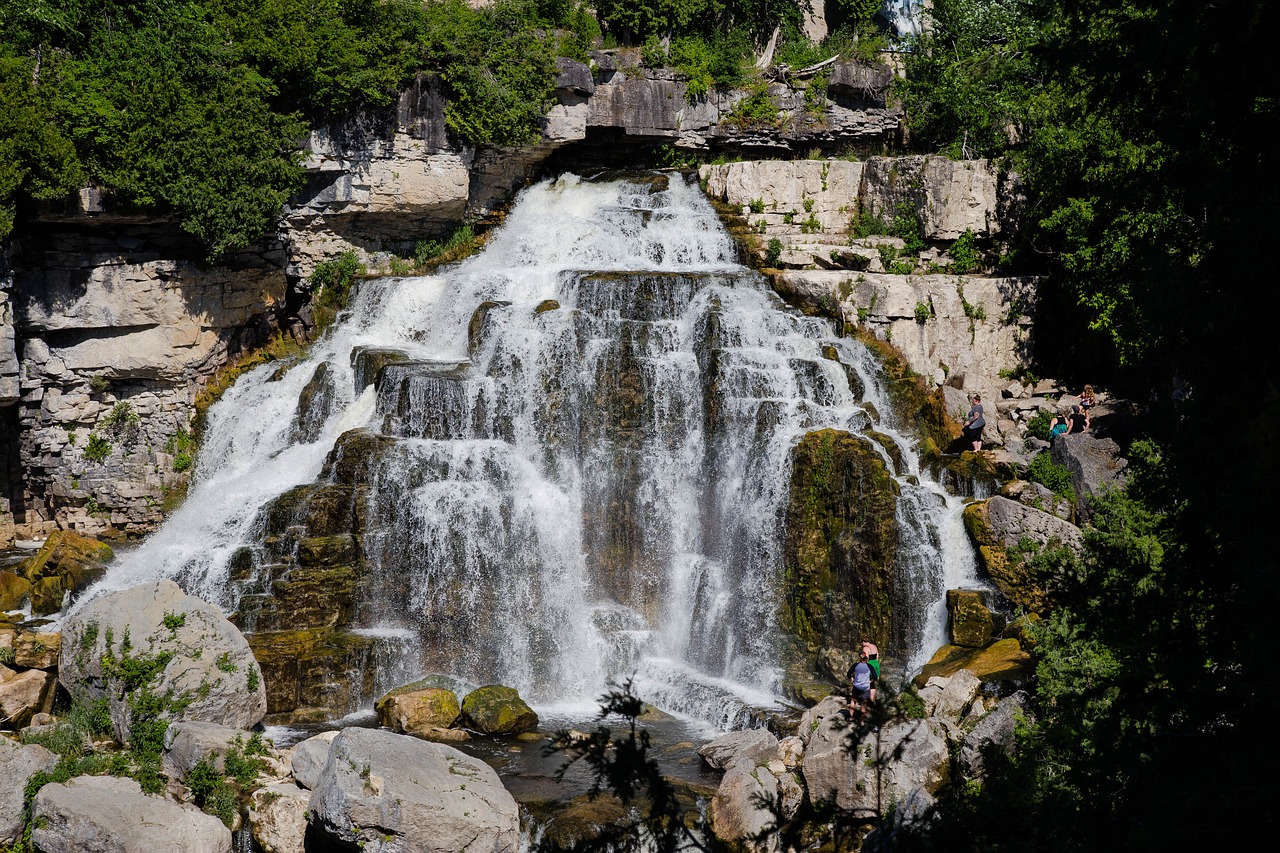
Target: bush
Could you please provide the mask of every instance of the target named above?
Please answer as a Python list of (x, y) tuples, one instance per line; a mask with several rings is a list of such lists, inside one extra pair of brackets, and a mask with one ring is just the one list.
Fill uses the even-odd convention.
[(782, 249), (782, 242), (777, 238), (771, 238), (768, 243), (766, 257), (766, 264), (770, 267), (776, 267), (779, 262)]
[(87, 443), (84, 454), (86, 459), (93, 462), (101, 462), (108, 458), (112, 451), (113, 447), (110, 441), (96, 434), (91, 432), (88, 437)]
[(1053, 462), (1051, 456), (1048, 451), (1041, 451), (1032, 461), (1028, 467), (1027, 476), (1029, 480), (1040, 483), (1048, 488), (1057, 495), (1073, 503), (1076, 499), (1072, 475), (1066, 468)]
[(977, 271), (981, 265), (981, 255), (979, 251), (972, 231), (967, 229), (948, 249), (948, 253), (952, 259), (951, 270), (954, 274), (963, 275)]
[(1028, 421), (1027, 425), (1029, 434), (1036, 438), (1043, 440), (1048, 441), (1050, 437), (1050, 425), (1053, 418), (1053, 414), (1047, 410), (1041, 410)]

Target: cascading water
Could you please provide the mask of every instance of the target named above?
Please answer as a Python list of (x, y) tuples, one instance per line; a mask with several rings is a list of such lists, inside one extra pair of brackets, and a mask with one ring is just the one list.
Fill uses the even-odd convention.
[[(436, 275), (365, 282), (349, 309), (306, 359), (282, 376), (270, 365), (246, 374), (210, 412), (195, 483), (184, 507), (108, 576), (99, 589), (116, 589), (165, 575), (231, 611), (252, 586), (233, 574), (236, 555), (261, 543), (265, 508), (295, 486), (349, 476), (361, 481), (361, 558), (366, 570), (350, 621), (355, 628), (384, 642), (378, 690), (423, 672), (443, 672), (472, 683), (510, 683), (537, 706), (590, 706), (611, 679), (634, 677), (638, 694), (662, 708), (726, 729), (745, 724), (748, 708), (778, 702), (783, 508), (788, 498), (791, 447), (810, 429), (868, 430), (872, 419), (851, 388), (851, 370), (878, 411), (890, 412), (873, 360), (859, 343), (834, 337), (828, 322), (790, 312), (759, 276), (736, 263), (734, 246), (696, 185), (676, 175), (596, 184), (568, 176), (527, 189), (482, 254)], [(959, 503), (931, 481), (889, 416), (875, 427), (900, 447), (897, 572), (918, 611), (907, 626), (911, 667), (942, 641), (942, 591), (972, 581), (974, 563), (959, 523)], [(342, 462), (357, 444), (366, 449), (358, 465)]]

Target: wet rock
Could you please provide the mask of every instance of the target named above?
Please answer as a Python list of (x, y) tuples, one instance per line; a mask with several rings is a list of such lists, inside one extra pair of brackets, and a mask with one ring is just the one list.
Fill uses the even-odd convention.
[[(161, 697), (172, 690), (172, 697), (190, 700), (175, 719), (198, 720), (247, 729), (260, 721), (266, 712), (266, 693), (257, 662), (244, 636), (213, 606), (183, 592), (173, 581), (163, 580), (98, 597), (73, 614), (64, 625), (59, 679), (73, 699), (90, 701), (108, 697), (117, 738), (127, 742), (130, 730), (130, 700), (136, 690), (144, 686)], [(131, 669), (151, 670), (151, 678), (140, 680), (120, 667), (127, 658)]]
[(793, 450), (790, 495), (786, 511), (785, 568), (789, 582), (784, 623), (801, 641), (829, 662), (827, 674), (840, 681), (844, 676), (845, 658), (860, 634), (891, 638), (893, 582), (892, 565), (897, 546), (895, 515), (897, 486), (876, 449), (866, 440), (841, 431), (823, 430), (807, 434)]
[(468, 694), (462, 702), (461, 711), (471, 729), (487, 734), (513, 734), (536, 729), (538, 722), (537, 714), (525, 703), (514, 688), (494, 685), (480, 688)]
[(755, 763), (762, 763), (775, 756), (779, 740), (768, 729), (758, 728), (730, 732), (715, 739), (698, 749), (698, 754), (714, 769), (725, 769), (741, 757)]
[(89, 850), (125, 853), (151, 853), (166, 850), (188, 853), (226, 853), (231, 847), (231, 832), (219, 819), (190, 806), (182, 806), (158, 797), (144, 795), (136, 780), (104, 776), (80, 776), (64, 784), (52, 783), (43, 786), (32, 803), (33, 830), (31, 839), (35, 848), (46, 853), (82, 853)]
[(290, 435), (291, 441), (307, 443), (315, 441), (318, 437), (325, 420), (331, 412), (334, 395), (336, 390), (328, 362), (321, 362), (315, 369), (311, 378), (300, 394), (294, 416)]
[(454, 691), (420, 682), (416, 682), (388, 692), (374, 704), (380, 724), (400, 733), (412, 734), (431, 733), (438, 729), (447, 729), (456, 722), (461, 713), (461, 706)]
[(360, 697), (372, 694), (376, 670), (375, 652), (379, 641), (375, 638), (327, 628), (254, 632), (247, 639), (261, 668), (262, 680), (267, 686), (267, 711), (273, 724), (325, 721), (354, 709)]
[(447, 746), (380, 730), (347, 728), (334, 739), (329, 758), (310, 799), (311, 829), (340, 844), (411, 853), (515, 853), (519, 840), (519, 814), (515, 799), (503, 788), (495, 771), (483, 762)]
[(1033, 661), (1015, 638), (1001, 639), (983, 649), (976, 649), (947, 645), (939, 649), (913, 680), (917, 688), (924, 687), (932, 676), (948, 677), (964, 669), (971, 670), (983, 683), (993, 681), (1019, 683), (1027, 681), (1033, 673)]
[(32, 612), (39, 614), (55, 613), (61, 608), (64, 593), (82, 590), (105, 572), (106, 565), (114, 556), (111, 546), (69, 530), (56, 530), (50, 533), (38, 552), (18, 565), (19, 573), (31, 583)]
[(608, 829), (625, 824), (630, 813), (617, 797), (606, 794), (595, 798), (579, 797), (562, 807), (555, 808), (545, 824), (542, 837), (553, 844), (568, 847), (573, 844), (590, 843)]
[(948, 590), (946, 596), (951, 642), (955, 645), (979, 648), (989, 644), (997, 627), (997, 620), (985, 603), (983, 593), (976, 590)]
[(31, 585), (30, 581), (11, 571), (0, 571), (0, 612), (18, 610), (30, 598), (31, 590)]

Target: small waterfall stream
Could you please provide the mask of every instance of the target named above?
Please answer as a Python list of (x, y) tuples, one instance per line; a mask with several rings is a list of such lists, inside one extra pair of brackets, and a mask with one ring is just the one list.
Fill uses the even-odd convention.
[(273, 364), (248, 372), (211, 410), (190, 497), (164, 526), (113, 569), (98, 589), (116, 589), (164, 576), (231, 611), (239, 607), (244, 585), (231, 580), (232, 556), (262, 539), (262, 509), (291, 488), (336, 476), (334, 456), (354, 434), (377, 439), (378, 451), (358, 473), (369, 489), (361, 547), (368, 572), (352, 618), (360, 632), (384, 639), (378, 687), (393, 686), (424, 672), (446, 672), (468, 683), (509, 683), (541, 709), (590, 709), (610, 679), (634, 677), (638, 694), (659, 707), (724, 730), (747, 724), (750, 709), (779, 703), (783, 518), (790, 478), (790, 449), (807, 431), (825, 428), (864, 432), (873, 426), (865, 401), (886, 416), (875, 428), (898, 444), (905, 469), (899, 471), (897, 580), (913, 603), (907, 629), (911, 670), (944, 640), (943, 590), (973, 583), (975, 564), (959, 520), (961, 504), (923, 473), (908, 438), (897, 429), (873, 359), (859, 343), (834, 337), (829, 322), (790, 311), (759, 276), (737, 263), (734, 245), (696, 185), (678, 175), (595, 183), (569, 175), (528, 188), (481, 254), (435, 275), (365, 281), (342, 317), (303, 361), (281, 376)]

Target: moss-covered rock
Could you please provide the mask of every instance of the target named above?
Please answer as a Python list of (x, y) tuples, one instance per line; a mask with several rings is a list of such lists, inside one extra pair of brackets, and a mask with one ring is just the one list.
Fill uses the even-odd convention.
[(951, 642), (955, 645), (973, 648), (985, 647), (991, 640), (996, 626), (996, 620), (992, 612), (986, 605), (981, 592), (974, 590), (961, 590), (956, 589), (947, 591), (946, 600), (950, 628)]
[(13, 572), (7, 571), (0, 571), (0, 611), (19, 610), (30, 597), (31, 585), (30, 581)]
[(920, 446), (922, 466), (932, 474), (951, 494), (968, 497), (992, 495), (1003, 482), (1014, 476), (1016, 472), (1002, 464), (997, 464), (990, 456), (968, 450), (957, 454), (943, 454), (934, 442)]
[(380, 724), (395, 731), (415, 735), (429, 735), (436, 729), (447, 729), (455, 723), (461, 714), (461, 707), (455, 692), (421, 681), (400, 687), (388, 692), (374, 704)]
[(515, 734), (535, 729), (538, 724), (538, 716), (524, 701), (514, 688), (497, 685), (480, 687), (466, 696), (460, 709), (470, 728), (485, 734)]
[(374, 655), (377, 641), (373, 638), (325, 628), (290, 631), (257, 632), (246, 637), (259, 665), (267, 694), (268, 721), (273, 725), (328, 720), (354, 710), (360, 697), (373, 693), (376, 670)]
[(913, 684), (918, 688), (924, 686), (931, 676), (949, 677), (962, 669), (971, 670), (982, 682), (999, 681), (1024, 682), (1030, 678), (1034, 669), (1031, 655), (1023, 650), (1017, 639), (1001, 639), (985, 648), (976, 649), (952, 645), (946, 645), (939, 649), (913, 680)]
[(989, 523), (988, 510), (989, 500), (968, 504), (963, 513), (964, 526), (977, 550), (982, 566), (1003, 595), (1016, 605), (1033, 612), (1041, 612), (1046, 605), (1046, 592), (1031, 564), (1018, 549), (1008, 547), (1003, 535)]
[(844, 676), (840, 663), (862, 633), (882, 638), (892, 637), (892, 564), (897, 545), (895, 517), (897, 486), (876, 449), (866, 440), (838, 430), (822, 430), (807, 434), (793, 451), (790, 493), (785, 518), (785, 551), (786, 595), (782, 623), (814, 659), (828, 660), (827, 673), (838, 680)]
[(81, 590), (105, 574), (106, 565), (114, 556), (112, 549), (104, 543), (70, 530), (57, 530), (50, 534), (38, 552), (18, 565), (18, 573), (29, 582), (33, 613), (40, 614), (55, 613), (61, 608), (64, 593)]
[(945, 402), (941, 389), (930, 389), (925, 379), (913, 370), (904, 356), (888, 342), (880, 340), (869, 331), (858, 327), (856, 337), (876, 355), (883, 368), (886, 387), (895, 404), (894, 409), (902, 414), (920, 439), (931, 439), (937, 447), (948, 447), (960, 434), (960, 425), (947, 415)]

